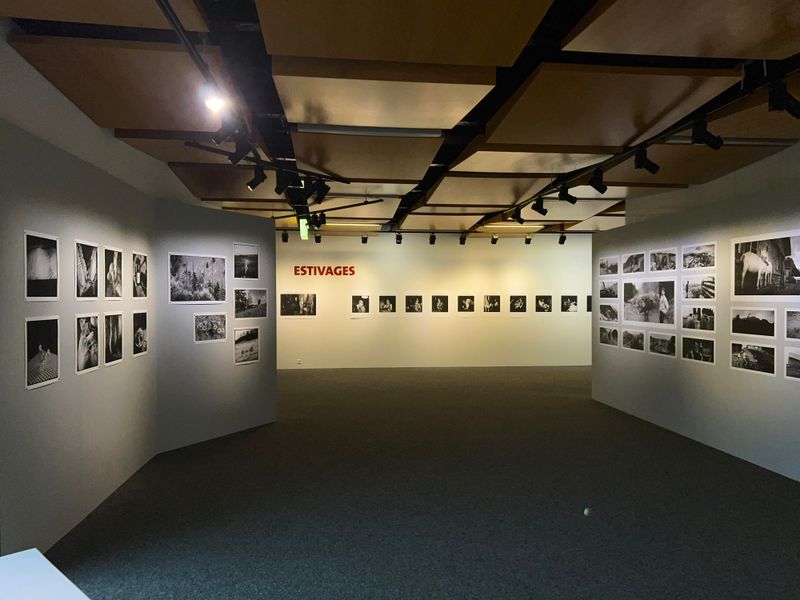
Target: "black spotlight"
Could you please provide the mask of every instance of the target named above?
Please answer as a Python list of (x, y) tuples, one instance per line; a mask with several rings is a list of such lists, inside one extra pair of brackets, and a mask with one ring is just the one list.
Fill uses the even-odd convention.
[(326, 184), (324, 180), (318, 179), (315, 186), (316, 200), (317, 203), (322, 203), (326, 196), (330, 190), (330, 187)]
[(521, 207), (518, 206), (514, 208), (513, 215), (513, 220), (514, 220), (521, 225), (524, 225), (525, 221), (522, 216), (521, 213)]
[(309, 226), (314, 227), (312, 228), (318, 229), (320, 226), (319, 215), (314, 213), (310, 213), (307, 219)]
[(599, 194), (605, 194), (608, 188), (605, 184), (603, 180), (603, 172), (601, 168), (597, 168), (593, 173), (589, 181), (589, 185), (596, 190)]
[(461, 234), (459, 237), (459, 244), (461, 245), (465, 245), (467, 237), (466, 234)]
[(322, 226), (326, 225), (327, 221), (327, 219), (325, 213), (320, 213), (319, 216), (319, 222), (320, 226)]
[(435, 245), (436, 241), (436, 235), (435, 233), (431, 233), (429, 237), (429, 244), (431, 245)]
[(396, 244), (400, 245), (401, 243), (402, 245), (402, 235), (401, 233), (397, 233), (395, 238)]
[(290, 183), (290, 177), (287, 172), (282, 170), (278, 170), (276, 174), (276, 185), (274, 189), (275, 193), (279, 195), (283, 195)]
[(258, 186), (266, 180), (266, 175), (264, 171), (259, 165), (254, 168), (254, 177), (247, 183), (247, 187), (250, 191), (254, 191)]
[(525, 241), (523, 242), (527, 245), (530, 245), (532, 242), (532, 236), (529, 234), (525, 236)]
[(252, 149), (246, 138), (240, 136), (236, 138), (235, 145), (235, 149), (233, 153), (229, 155), (229, 160), (232, 165), (237, 165)]
[(288, 232), (284, 230), (281, 234), (281, 238), (283, 243), (287, 243), (289, 238)]
[(361, 243), (363, 244), (367, 244), (368, 240), (368, 236), (366, 234), (362, 234), (361, 239)]
[(779, 81), (771, 83), (769, 89), (768, 111), (785, 111), (795, 118), (800, 120), (800, 101), (788, 92), (784, 81)]
[(314, 236), (315, 243), (319, 244), (320, 243), (322, 238), (321, 234), (317, 233)]
[(564, 245), (566, 241), (566, 234), (562, 232), (559, 237), (558, 243), (560, 244), (558, 245)]
[(544, 208), (544, 201), (543, 197), (538, 197), (532, 207), (532, 209), (543, 216), (546, 216), (548, 212), (548, 209)]
[(238, 125), (235, 120), (228, 118), (224, 118), (220, 129), (211, 136), (211, 141), (216, 145), (220, 145), (237, 131)]
[(692, 129), (692, 144), (704, 144), (713, 150), (719, 150), (722, 146), (724, 142), (721, 137), (711, 134), (708, 130), (705, 118), (702, 117), (695, 120)]
[(493, 234), (491, 238), (491, 244), (493, 245), (497, 244), (499, 237), (497, 234)]
[(570, 194), (566, 185), (563, 185), (559, 190), (559, 199), (566, 201), (573, 205), (577, 202), (578, 198)]
[(634, 157), (634, 169), (643, 169), (654, 175), (660, 170), (660, 166), (649, 159), (647, 155), (647, 149), (643, 147), (640, 147), (636, 149)]

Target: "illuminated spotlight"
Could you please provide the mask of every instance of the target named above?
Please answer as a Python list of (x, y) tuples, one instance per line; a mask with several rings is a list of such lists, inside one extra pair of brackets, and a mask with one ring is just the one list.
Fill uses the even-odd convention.
[(691, 138), (692, 140), (692, 144), (704, 144), (713, 150), (719, 150), (725, 141), (719, 136), (714, 135), (708, 131), (706, 121), (704, 117), (700, 117), (694, 121)]
[(243, 136), (238, 136), (235, 141), (235, 149), (233, 153), (229, 155), (229, 160), (232, 165), (236, 165), (253, 149), (249, 143)]
[(368, 236), (366, 234), (362, 234), (361, 239), (361, 243), (363, 244), (367, 244), (368, 240)]
[(258, 186), (266, 180), (266, 175), (262, 167), (256, 166), (254, 169), (254, 177), (247, 183), (247, 187), (250, 191), (254, 191)]
[(330, 189), (323, 179), (319, 179), (316, 183), (315, 190), (317, 203), (322, 203)]
[(563, 185), (559, 190), (558, 196), (560, 200), (566, 201), (573, 205), (577, 202), (578, 198), (570, 194), (566, 185)]
[(274, 189), (276, 194), (281, 195), (285, 192), (290, 183), (290, 177), (287, 172), (282, 170), (278, 170), (276, 174), (276, 185)]
[(213, 113), (218, 113), (227, 107), (228, 103), (227, 99), (212, 85), (208, 84), (200, 87), (200, 94), (206, 107)]
[(466, 244), (467, 236), (466, 234), (461, 234), (459, 238), (459, 243), (460, 245), (464, 245)]
[(544, 208), (544, 201), (543, 197), (538, 197), (532, 207), (532, 209), (537, 212), (543, 216), (546, 216), (548, 212), (548, 209)]
[(317, 233), (314, 236), (315, 243), (319, 244), (320, 243), (322, 238), (321, 234)]
[(435, 245), (436, 241), (436, 235), (435, 233), (431, 233), (429, 237), (429, 244), (431, 245)]
[(281, 234), (281, 238), (283, 243), (287, 243), (289, 238), (288, 232), (284, 230)]
[(520, 225), (524, 225), (525, 221), (522, 216), (521, 213), (521, 207), (517, 206), (514, 210), (513, 215), (513, 220), (517, 221)]
[(601, 168), (597, 168), (593, 173), (589, 181), (589, 185), (599, 193), (601, 194), (605, 194), (608, 188), (603, 179), (603, 172)]
[(565, 233), (562, 232), (559, 237), (558, 243), (560, 244), (558, 245), (564, 245), (566, 241), (567, 238)]
[(402, 240), (403, 238), (401, 233), (397, 233), (395, 237), (395, 241), (398, 245), (402, 244)]
[(493, 245), (497, 244), (499, 237), (497, 234), (493, 234), (491, 238), (491, 244)]
[(634, 169), (643, 169), (654, 175), (660, 170), (660, 166), (648, 158), (647, 153), (647, 148), (641, 147), (636, 149), (634, 157)]
[(768, 111), (783, 111), (787, 112), (796, 119), (800, 119), (800, 101), (787, 91), (785, 81), (778, 81), (770, 84), (769, 88)]
[(220, 145), (237, 131), (238, 125), (235, 120), (228, 118), (223, 118), (221, 128), (211, 136), (211, 141), (216, 145)]
[(527, 245), (530, 245), (532, 242), (532, 236), (529, 234), (525, 236), (525, 241), (523, 242)]

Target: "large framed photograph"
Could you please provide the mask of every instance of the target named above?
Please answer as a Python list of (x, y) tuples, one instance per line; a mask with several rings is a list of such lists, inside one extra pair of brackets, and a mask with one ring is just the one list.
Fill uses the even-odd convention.
[(59, 237), (26, 230), (24, 234), (25, 266), (25, 300), (30, 301), (57, 301), (59, 297)]
[(251, 327), (249, 328), (235, 328), (233, 333), (234, 341), (234, 365), (243, 365), (255, 363), (260, 360), (260, 348), (259, 327)]
[(527, 295), (519, 293), (509, 295), (509, 312), (512, 317), (524, 317), (527, 313)]
[(409, 314), (420, 315), (423, 313), (423, 295), (420, 293), (407, 293), (404, 299), (405, 313)]
[(646, 323), (656, 327), (675, 328), (675, 278), (625, 280), (623, 288), (623, 323)]
[(600, 303), (598, 306), (599, 321), (605, 323), (619, 323), (619, 307), (617, 303), (612, 304)]
[(440, 315), (445, 314), (449, 312), (449, 294), (439, 293), (441, 294), (433, 294), (431, 297), (431, 313), (434, 315)]
[(800, 308), (787, 308), (785, 312), (785, 340), (791, 342), (800, 343)]
[(682, 350), (682, 359), (712, 365), (716, 364), (715, 357), (715, 339), (698, 337), (682, 336), (681, 340)]
[(148, 292), (148, 258), (146, 254), (139, 252), (132, 252), (132, 293), (134, 299), (143, 299), (147, 298)]
[(75, 240), (75, 291), (77, 300), (97, 300), (99, 296), (99, 244), (80, 240)]
[(303, 318), (316, 317), (317, 311), (316, 293), (282, 293), (280, 296), (280, 316), (290, 318), (299, 317)]
[(553, 294), (549, 292), (540, 292), (534, 296), (534, 309), (535, 313), (543, 314), (552, 313), (553, 311)]
[(241, 243), (233, 243), (234, 261), (234, 279), (258, 279), (259, 275), (259, 245)]
[(370, 296), (366, 293), (356, 293), (351, 296), (351, 318), (362, 318), (370, 316)]
[(707, 242), (682, 246), (682, 266), (684, 271), (689, 271), (711, 269), (716, 268), (716, 242)]
[(133, 313), (132, 317), (133, 331), (132, 339), (133, 343), (132, 354), (135, 357), (147, 354), (148, 350), (148, 320), (146, 311), (138, 311)]
[(263, 288), (240, 288), (234, 290), (234, 306), (235, 310), (234, 315), (234, 319), (261, 318), (267, 318), (267, 290)]
[(774, 339), (776, 336), (776, 311), (774, 308), (756, 307), (743, 307), (735, 306), (731, 308), (731, 334), (736, 335), (758, 336)]
[(485, 294), (483, 297), (483, 305), (484, 307), (483, 312), (495, 315), (499, 314), (501, 310), (501, 296), (498, 294)]
[(397, 296), (394, 294), (380, 294), (378, 297), (378, 314), (383, 315), (397, 315)]
[(34, 389), (58, 382), (60, 375), (60, 357), (59, 353), (60, 325), (59, 316), (48, 316), (44, 317), (26, 317), (25, 338), (26, 366), (26, 389)]
[(99, 369), (99, 342), (100, 338), (99, 321), (99, 313), (87, 313), (75, 315), (75, 328), (76, 362), (75, 368), (76, 374), (85, 374)]
[(715, 319), (716, 308), (714, 305), (700, 304), (687, 304), (683, 303), (681, 307), (681, 326), (683, 330), (714, 332), (716, 328)]
[(702, 274), (698, 275), (693, 275), (683, 276), (682, 281), (682, 298), (685, 300), (710, 300), (716, 298), (716, 292), (715, 285), (716, 277), (712, 274)]
[(599, 260), (598, 272), (600, 277), (604, 276), (619, 275), (619, 256), (611, 256), (609, 257), (601, 257)]
[(786, 358), (784, 374), (786, 379), (792, 380), (800, 382), (800, 347), (785, 347), (785, 354)]
[(104, 296), (106, 300), (121, 300), (123, 295), (122, 291), (123, 287), (123, 252), (121, 249), (104, 246), (104, 271), (104, 287), (105, 291)]
[(667, 249), (649, 251), (649, 272), (675, 272), (677, 269), (677, 248), (669, 248)]
[(645, 352), (645, 333), (643, 330), (625, 329), (622, 332), (622, 348), (625, 349), (641, 352)]
[(644, 252), (636, 252), (634, 253), (622, 255), (622, 266), (623, 274), (628, 274), (645, 273), (645, 256)]
[(648, 332), (648, 349), (650, 354), (675, 358), (677, 358), (676, 350), (677, 344), (677, 335), (668, 333)]
[(753, 344), (746, 342), (731, 342), (731, 354), (730, 365), (732, 369), (741, 370), (772, 376), (775, 376), (775, 361), (776, 347), (759, 344)]
[(104, 366), (110, 366), (120, 363), (123, 359), (123, 340), (124, 336), (123, 323), (123, 313), (119, 311), (104, 313)]
[(619, 328), (599, 326), (599, 343), (602, 345), (618, 347), (619, 345)]
[(214, 304), (226, 302), (226, 257), (169, 253), (169, 303), (204, 304)]
[(617, 299), (619, 298), (618, 290), (619, 284), (618, 280), (609, 281), (603, 280), (599, 280), (599, 297), (604, 300)]
[(796, 300), (800, 295), (800, 230), (736, 239), (732, 241), (732, 298), (741, 300), (770, 298), (777, 301)]
[(579, 294), (569, 292), (567, 293), (563, 293), (560, 297), (560, 312), (563, 314), (578, 314), (579, 310), (578, 304)]
[(472, 315), (476, 314), (475, 298), (474, 294), (464, 293), (457, 295), (457, 313), (460, 315)]
[(204, 343), (223, 342), (227, 340), (227, 313), (221, 312), (216, 313), (194, 313), (193, 318), (194, 343)]

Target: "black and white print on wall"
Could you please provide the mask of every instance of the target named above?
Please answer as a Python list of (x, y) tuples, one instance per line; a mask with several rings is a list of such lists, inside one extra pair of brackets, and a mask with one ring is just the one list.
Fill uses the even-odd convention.
[(592, 312), (592, 296), (587, 294), (586, 299), (586, 311), (588, 312)]
[(99, 245), (91, 242), (76, 240), (75, 245), (75, 274), (76, 296), (77, 300), (96, 300), (99, 295), (98, 279), (99, 263)]
[(730, 364), (731, 368), (769, 375), (775, 375), (775, 355), (776, 351), (775, 347), (756, 344), (752, 344), (745, 342), (731, 342), (731, 360)]
[(668, 249), (649, 251), (649, 270), (652, 272), (673, 272), (677, 270), (677, 248), (672, 248)]
[(138, 298), (140, 299), (147, 298), (148, 290), (148, 260), (147, 255), (137, 252), (132, 252), (132, 278), (133, 298)]
[(786, 319), (785, 340), (800, 343), (800, 308), (787, 308), (785, 317)]
[(599, 344), (617, 347), (619, 346), (619, 332), (617, 328), (605, 327), (601, 326), (599, 329)]
[(560, 301), (561, 313), (578, 313), (578, 294), (562, 294)]
[(55, 301), (59, 299), (59, 237), (25, 230), (24, 237), (26, 286), (26, 300), (33, 301)]
[(138, 312), (133, 312), (133, 338), (133, 350), (132, 352), (133, 356), (140, 356), (146, 354), (148, 350), (148, 332), (147, 311), (140, 311)]
[(358, 293), (351, 296), (351, 318), (359, 318), (369, 316), (370, 312), (370, 295)]
[(598, 268), (600, 277), (601, 276), (618, 275), (619, 271), (619, 256), (613, 256), (609, 257), (601, 257), (599, 260), (599, 266)]
[(648, 323), (653, 325), (673, 327), (675, 323), (675, 279), (643, 279), (624, 282), (623, 322)]
[(715, 364), (715, 343), (713, 339), (705, 338), (683, 336), (681, 340), (682, 350), (682, 359), (700, 362), (708, 364)]
[(535, 297), (535, 313), (553, 313), (553, 298), (552, 294), (537, 294)]
[(122, 300), (123, 276), (123, 250), (110, 247), (104, 247), (104, 280), (105, 298), (112, 300)]
[(785, 352), (786, 356), (785, 373), (786, 379), (792, 379), (790, 380), (800, 381), (800, 347), (786, 347)]
[(243, 288), (241, 289), (234, 289), (234, 306), (235, 310), (234, 317), (237, 319), (252, 318), (267, 318), (267, 290), (263, 288)]
[(484, 296), (484, 313), (490, 313), (495, 314), (500, 313), (501, 307), (500, 303), (501, 301), (501, 296), (496, 294), (488, 294)]
[(520, 294), (512, 294), (509, 298), (509, 311), (512, 315), (516, 315), (523, 316), (527, 311), (527, 296)]
[(686, 300), (707, 300), (716, 298), (716, 291), (715, 284), (716, 280), (715, 275), (711, 274), (705, 275), (696, 275), (684, 276), (682, 279), (682, 298)]
[(457, 295), (457, 312), (462, 313), (475, 314), (475, 295), (468, 295)]
[(622, 347), (626, 349), (644, 352), (645, 350), (645, 332), (641, 330), (632, 330), (624, 329), (622, 333)]
[(75, 327), (76, 359), (76, 373), (81, 374), (88, 373), (99, 368), (99, 313), (91, 313), (89, 314), (76, 314)]
[(618, 299), (618, 281), (614, 280), (612, 281), (608, 281), (600, 280), (599, 285), (599, 297), (602, 299)]
[(317, 314), (317, 308), (316, 293), (282, 293), (280, 296), (280, 315), (283, 317), (315, 317)]
[(26, 319), (25, 339), (26, 357), (26, 389), (33, 389), (57, 382), (59, 378), (60, 369), (59, 348), (59, 317), (54, 316), (46, 317), (31, 317)]
[(449, 312), (449, 296), (445, 294), (436, 294), (431, 296), (431, 312), (434, 314), (441, 314)]
[(108, 366), (116, 364), (122, 361), (123, 357), (123, 316), (122, 312), (104, 313), (104, 339), (105, 343), (104, 360), (104, 365)]
[(234, 255), (234, 278), (239, 279), (257, 279), (259, 276), (259, 245), (239, 243), (233, 243)]
[(772, 297), (777, 300), (788, 299), (793, 296), (800, 296), (800, 231), (764, 235), (759, 237), (743, 238), (732, 241), (732, 258), (733, 298), (749, 297)]
[(379, 304), (378, 308), (379, 314), (396, 314), (397, 310), (397, 306), (396, 295), (379, 295)]
[(169, 275), (170, 303), (210, 304), (226, 302), (226, 257), (169, 253)]
[(681, 319), (682, 329), (689, 330), (715, 332), (715, 317), (716, 307), (712, 305), (690, 304), (682, 304), (681, 309)]
[(405, 297), (405, 312), (411, 314), (423, 314), (423, 296), (420, 294), (406, 294)]
[(260, 358), (260, 351), (259, 328), (256, 327), (252, 328), (234, 328), (234, 365), (243, 365), (258, 362)]
[(662, 356), (676, 357), (677, 336), (673, 334), (669, 334), (650, 332), (648, 334), (648, 347), (650, 353)]
[(682, 260), (683, 270), (712, 269), (716, 267), (716, 242), (709, 242), (707, 243), (702, 243), (687, 245), (682, 248)]
[(776, 310), (772, 308), (756, 307), (731, 307), (731, 333), (738, 335), (760, 336), (764, 337), (775, 338), (776, 334)]
[(227, 339), (227, 313), (196, 313), (193, 315), (194, 321), (194, 343), (223, 342)]
[(599, 319), (601, 322), (614, 323), (619, 323), (619, 312), (618, 305), (614, 304), (599, 303), (598, 308)]
[(635, 253), (622, 255), (623, 271), (624, 274), (642, 273), (645, 272), (645, 256), (644, 252), (639, 252)]

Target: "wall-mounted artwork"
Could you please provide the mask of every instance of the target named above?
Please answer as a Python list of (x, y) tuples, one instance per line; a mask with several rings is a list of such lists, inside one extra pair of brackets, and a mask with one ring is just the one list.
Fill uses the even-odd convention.
[(623, 271), (624, 274), (645, 273), (645, 256), (644, 252), (638, 252), (636, 253), (622, 255)]
[(54, 383), (59, 380), (60, 370), (59, 345), (60, 332), (59, 327), (59, 317), (55, 316), (26, 318), (25, 338), (26, 358), (26, 389), (33, 389)]
[(609, 281), (599, 280), (599, 297), (602, 299), (619, 299), (618, 290), (619, 284), (617, 280)]
[(76, 296), (76, 300), (96, 300), (99, 296), (99, 245), (91, 242), (76, 240), (75, 245), (75, 274)]
[(431, 296), (431, 312), (435, 314), (449, 313), (449, 296), (444, 294), (437, 294)]
[(601, 322), (612, 323), (619, 323), (619, 312), (618, 305), (614, 304), (599, 303), (598, 308), (599, 319)]
[(619, 346), (619, 330), (616, 328), (605, 327), (601, 326), (599, 329), (599, 342), (601, 345), (605, 345), (617, 347)]
[(253, 244), (233, 243), (234, 257), (234, 278), (239, 279), (257, 279), (259, 276), (259, 246)]
[(613, 256), (611, 257), (601, 257), (599, 260), (599, 266), (598, 268), (600, 276), (618, 275), (619, 271), (619, 256)]
[(132, 252), (132, 278), (133, 298), (142, 299), (147, 298), (148, 290), (148, 258), (146, 254), (136, 252)]
[(767, 296), (777, 300), (788, 299), (793, 296), (800, 296), (800, 230), (786, 233), (764, 235), (759, 237), (741, 238), (732, 242), (732, 264), (733, 297), (737, 298), (750, 297), (757, 298)]
[(592, 305), (593, 301), (591, 295), (587, 295), (586, 298), (586, 311), (588, 312), (592, 312)]
[(578, 294), (562, 294), (560, 300), (560, 313), (578, 313)]
[(705, 338), (683, 336), (681, 340), (682, 350), (682, 358), (686, 360), (694, 361), (713, 365), (715, 362), (715, 343), (713, 339)]
[(649, 252), (649, 259), (648, 263), (650, 272), (673, 272), (677, 270), (677, 248), (671, 248), (669, 249), (655, 250)]
[(89, 314), (78, 314), (75, 318), (76, 367), (76, 374), (82, 374), (89, 373), (99, 368), (99, 313), (91, 313)]
[(234, 365), (242, 365), (254, 363), (260, 361), (260, 350), (259, 327), (251, 328), (234, 328)]
[(731, 368), (757, 373), (774, 376), (775, 374), (775, 356), (776, 350), (774, 346), (768, 346), (743, 342), (731, 342), (731, 359), (730, 364)]
[(552, 294), (537, 294), (535, 297), (535, 313), (553, 313), (553, 298)]
[(133, 356), (141, 356), (147, 353), (148, 349), (148, 330), (147, 311), (140, 311), (138, 312), (133, 312), (133, 338), (133, 348), (132, 352)]
[(785, 332), (785, 339), (788, 341), (792, 341), (800, 343), (800, 308), (786, 308), (785, 320), (786, 325)]
[(513, 294), (509, 296), (509, 311), (512, 315), (516, 315), (521, 316), (527, 313), (527, 296), (520, 294)]
[(193, 316), (194, 343), (222, 342), (227, 340), (227, 313), (195, 313)]
[(370, 296), (366, 294), (355, 294), (351, 296), (351, 317), (356, 318), (367, 317), (370, 313)]
[(689, 330), (715, 332), (715, 317), (716, 307), (712, 305), (686, 304), (682, 304), (681, 309), (681, 323), (682, 329)]
[(29, 231), (25, 231), (24, 236), (26, 282), (25, 286), (26, 300), (31, 301), (55, 301), (59, 299), (59, 238), (51, 235)]
[(104, 314), (104, 365), (109, 366), (120, 363), (123, 359), (123, 340), (124, 336), (123, 323), (123, 316), (122, 312), (110, 312)]
[(712, 269), (716, 267), (716, 242), (703, 243), (687, 245), (682, 248), (682, 265), (684, 270)]
[(379, 314), (397, 314), (397, 299), (396, 295), (379, 295), (379, 301), (378, 310)]
[(731, 307), (731, 334), (742, 335), (759, 336), (772, 338), (776, 338), (776, 310), (771, 308), (757, 307), (737, 307)]
[(696, 275), (684, 276), (682, 279), (682, 298), (686, 300), (707, 300), (716, 298), (716, 277), (712, 274)]
[(110, 247), (104, 247), (104, 285), (105, 293), (104, 297), (109, 300), (122, 300), (123, 276), (123, 250)]
[(491, 313), (495, 314), (500, 313), (501, 307), (501, 296), (496, 294), (489, 294), (483, 296), (484, 302), (484, 313)]
[(795, 348), (791, 347), (787, 347), (785, 350), (786, 357), (785, 370), (785, 378), (797, 381), (800, 381), (800, 347)]
[(221, 303), (226, 300), (226, 257), (169, 253), (169, 275), (170, 303), (208, 304)]
[(316, 293), (282, 293), (280, 296), (280, 315), (283, 317), (313, 317), (317, 315)]
[(475, 295), (457, 295), (457, 310), (459, 313), (474, 314), (475, 312)]
[(675, 279), (645, 279), (628, 281), (624, 282), (623, 322), (646, 323), (661, 326), (675, 326)]
[(405, 312), (411, 314), (422, 314), (423, 310), (423, 296), (420, 294), (409, 294), (405, 296)]
[(648, 345), (649, 353), (661, 356), (676, 357), (677, 336), (673, 334), (669, 334), (650, 332), (648, 334)]
[(643, 352), (645, 351), (645, 332), (641, 330), (634, 330), (624, 329), (622, 333), (622, 347), (626, 349)]
[(254, 318), (267, 318), (267, 290), (263, 288), (242, 288), (240, 289), (234, 289), (234, 316), (237, 319)]

